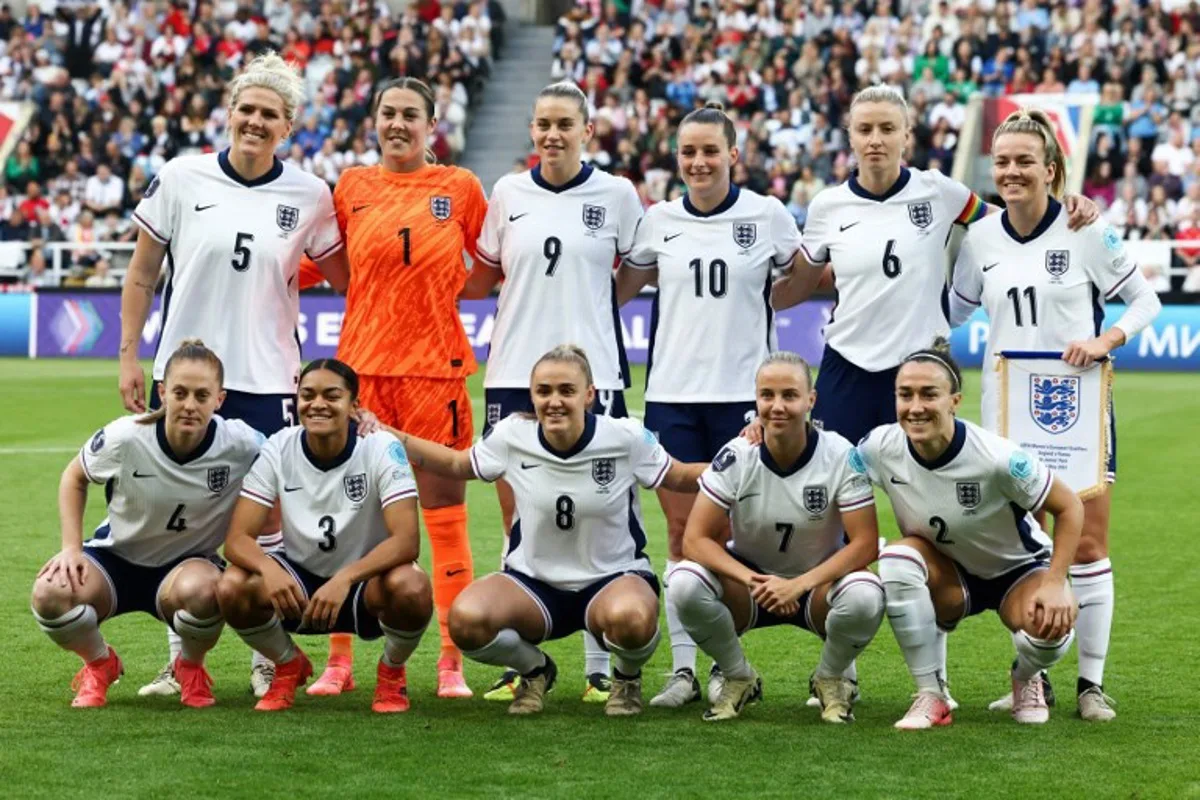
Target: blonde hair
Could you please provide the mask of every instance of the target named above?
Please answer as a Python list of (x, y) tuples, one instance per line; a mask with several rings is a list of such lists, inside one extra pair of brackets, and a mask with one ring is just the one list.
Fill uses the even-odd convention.
[(531, 380), (533, 374), (541, 364), (546, 362), (571, 363), (579, 367), (585, 376), (587, 385), (591, 386), (593, 382), (593, 375), (589, 360), (585, 352), (581, 347), (571, 344), (564, 344), (554, 348), (540, 357), (535, 364), (531, 373)]
[(856, 93), (851, 102), (847, 119), (858, 105), (865, 103), (886, 103), (894, 105), (901, 109), (907, 128), (909, 117), (909, 108), (904, 96), (895, 88), (887, 85), (877, 84), (866, 88)]
[(243, 71), (231, 81), (229, 87), (231, 108), (236, 105), (240, 94), (244, 89), (255, 87), (273, 90), (283, 101), (285, 115), (291, 124), (295, 124), (300, 108), (305, 102), (304, 82), (295, 67), (273, 51), (266, 51), (249, 62)]
[(1050, 193), (1053, 197), (1061, 199), (1065, 190), (1067, 165), (1065, 154), (1059, 145), (1055, 128), (1048, 115), (1040, 109), (1022, 108), (1010, 114), (995, 130), (992, 141), (993, 150), (1001, 135), (1017, 133), (1029, 134), (1042, 140), (1045, 156), (1044, 164), (1048, 166), (1054, 164), (1055, 173), (1050, 186)]
[(759, 366), (756, 372), (756, 378), (763, 369), (776, 364), (784, 364), (794, 366), (804, 374), (809, 390), (813, 389), (813, 383), (811, 365), (797, 353), (789, 351), (772, 351)]
[(544, 98), (555, 98), (569, 100), (576, 103), (585, 124), (590, 121), (589, 104), (586, 96), (577, 85), (569, 81), (561, 81), (546, 86), (540, 91), (535, 99), (535, 108), (537, 102)]
[[(177, 362), (186, 361), (208, 363), (216, 372), (218, 385), (223, 387), (224, 375), (224, 367), (219, 357), (198, 338), (183, 340), (169, 358), (164, 367), (162, 384), (166, 385), (173, 367)], [(137, 420), (141, 424), (148, 424), (155, 423), (166, 416), (166, 406), (164, 402), (159, 408), (144, 415)]]

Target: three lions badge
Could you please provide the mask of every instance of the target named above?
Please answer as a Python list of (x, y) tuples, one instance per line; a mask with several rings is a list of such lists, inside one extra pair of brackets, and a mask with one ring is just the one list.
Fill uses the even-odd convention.
[(1073, 426), (1078, 419), (1080, 403), (1080, 380), (1079, 376), (1035, 375), (1030, 377), (1030, 411), (1033, 421), (1041, 428), (1051, 434), (1061, 434)]

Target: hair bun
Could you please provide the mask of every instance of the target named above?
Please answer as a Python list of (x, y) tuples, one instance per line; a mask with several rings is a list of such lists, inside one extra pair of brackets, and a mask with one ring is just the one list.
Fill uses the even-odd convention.
[(714, 100), (710, 100), (705, 103), (704, 108), (709, 109), (713, 109), (721, 112), (725, 112), (725, 107), (723, 103), (719, 101)]

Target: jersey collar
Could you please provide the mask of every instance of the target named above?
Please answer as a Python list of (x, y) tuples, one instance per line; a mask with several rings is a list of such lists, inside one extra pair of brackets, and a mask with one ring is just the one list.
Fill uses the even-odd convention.
[(303, 454), (312, 465), (319, 470), (327, 472), (343, 465), (349, 460), (355, 448), (358, 437), (356, 423), (350, 421), (349, 432), (346, 445), (341, 453), (329, 461), (324, 461), (318, 458), (310, 449), (307, 440), (307, 431), (301, 431), (301, 445)]
[(731, 183), (729, 192), (723, 200), (715, 207), (711, 211), (705, 212), (699, 210), (692, 204), (687, 194), (684, 195), (682, 203), (686, 212), (695, 217), (704, 218), (716, 216), (729, 210), (736, 203), (740, 193), (740, 188)]
[(1005, 231), (1012, 239), (1021, 244), (1026, 244), (1036, 239), (1045, 232), (1056, 220), (1062, 208), (1061, 204), (1055, 198), (1050, 197), (1047, 209), (1042, 218), (1029, 236), (1023, 237), (1013, 228), (1009, 220), (1007, 209), (1001, 213), (1001, 223)]
[(806, 434), (807, 442), (805, 448), (795, 462), (789, 468), (785, 469), (779, 466), (772, 456), (764, 440), (760, 445), (760, 460), (763, 466), (780, 477), (786, 478), (794, 474), (806, 466), (811, 460), (818, 445), (819, 435), (818, 430), (810, 425), (806, 425)]
[(283, 163), (276, 157), (274, 158), (272, 168), (265, 174), (254, 180), (247, 180), (236, 171), (231, 164), (228, 157), (229, 149), (220, 152), (218, 156), (218, 163), (223, 173), (232, 180), (245, 187), (251, 188), (264, 185), (277, 179), (283, 173)]
[(211, 419), (203, 439), (197, 447), (187, 456), (181, 457), (176, 454), (169, 444), (165, 431), (165, 418), (160, 418), (156, 423), (156, 438), (161, 451), (176, 464), (185, 465), (203, 456), (211, 447), (214, 443), (217, 429), (217, 423), (215, 419)]
[(546, 439), (540, 423), (537, 430), (539, 442), (546, 451), (560, 459), (565, 460), (576, 455), (587, 447), (594, 437), (596, 428), (596, 416), (591, 413), (585, 413), (585, 422), (582, 434), (575, 444), (566, 450), (558, 450)]
[(911, 178), (911, 171), (902, 165), (899, 177), (883, 194), (876, 194), (868, 190), (858, 182), (858, 170), (855, 170), (847, 181), (847, 185), (851, 192), (862, 198), (878, 202), (882, 202), (896, 195), (906, 187)]
[(947, 465), (954, 460), (964, 447), (966, 439), (966, 426), (961, 420), (955, 420), (955, 431), (948, 447), (940, 456), (931, 461), (925, 460), (915, 449), (911, 441), (906, 438), (906, 442), (910, 455), (919, 465), (928, 470), (936, 470)]
[(583, 164), (579, 173), (573, 178), (564, 184), (557, 186), (549, 182), (542, 176), (539, 163), (530, 172), (531, 178), (538, 187), (553, 193), (561, 193), (581, 185), (589, 179), (595, 170), (590, 164)]

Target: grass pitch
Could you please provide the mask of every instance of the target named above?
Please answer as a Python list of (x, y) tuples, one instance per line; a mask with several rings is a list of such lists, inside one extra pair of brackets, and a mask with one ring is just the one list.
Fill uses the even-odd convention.
[[(890, 727), (908, 706), (911, 683), (887, 623), (858, 662), (863, 696), (854, 726), (825, 726), (804, 703), (820, 641), (799, 630), (753, 632), (746, 641), (748, 655), (765, 679), (765, 700), (729, 724), (703, 724), (699, 703), (672, 713), (649, 708), (639, 719), (608, 720), (599, 706), (582, 704), (582, 648), (578, 635), (546, 647), (560, 664), (560, 682), (542, 717), (509, 719), (502, 704), (435, 698), (436, 625), (410, 662), (411, 713), (384, 717), (368, 712), (380, 643), (356, 643), (357, 691), (335, 699), (300, 697), (292, 712), (255, 715), (248, 689), (249, 651), (228, 629), (209, 659), (219, 705), (201, 712), (182, 708), (174, 699), (136, 697), (136, 689), (155, 674), (166, 658), (164, 626), (143, 615), (122, 616), (102, 628), (128, 668), (102, 711), (72, 710), (68, 685), (79, 663), (40, 634), (28, 611), (28, 592), (37, 569), (59, 546), (55, 493), (61, 468), (94, 430), (119, 414), (115, 361), (4, 360), (6, 412), (0, 420), (0, 547), (0, 623), (9, 634), (8, 665), (0, 676), (0, 791), (4, 797), (325, 797), (329, 796), (710, 797), (1200, 797), (1200, 698), (1194, 675), (1200, 656), (1194, 623), (1200, 583), (1193, 569), (1199, 507), (1196, 445), (1200, 437), (1200, 376), (1120, 373), (1116, 383), (1121, 468), (1113, 509), (1112, 550), (1118, 599), (1106, 688), (1120, 703), (1114, 724), (1088, 726), (1073, 715), (1074, 653), (1053, 671), (1060, 702), (1047, 726), (1031, 730), (986, 710), (986, 704), (1005, 691), (1012, 644), (993, 613), (971, 618), (950, 638), (950, 682), (961, 707), (951, 727), (923, 734), (901, 734)], [(495, 567), (501, 548), (499, 512), (491, 487), (475, 482), (467, 494), (477, 575)], [(652, 495), (643, 497), (652, 558), (661, 570), (666, 527)], [(644, 674), (647, 699), (660, 687), (671, 658), (665, 640)], [(496, 671), (468, 663), (467, 678), (478, 692), (493, 679)], [(974, 419), (978, 405), (978, 372), (967, 379), (966, 414)], [(92, 491), (86, 521), (89, 531), (103, 516), (102, 492)], [(308, 637), (301, 642), (320, 670), (325, 654), (323, 641)], [(885, 502), (880, 508), (881, 528), (892, 539), (897, 533)], [(477, 426), (482, 410), (481, 379), (472, 381)], [(642, 407), (640, 373), (628, 401), (634, 411)]]

